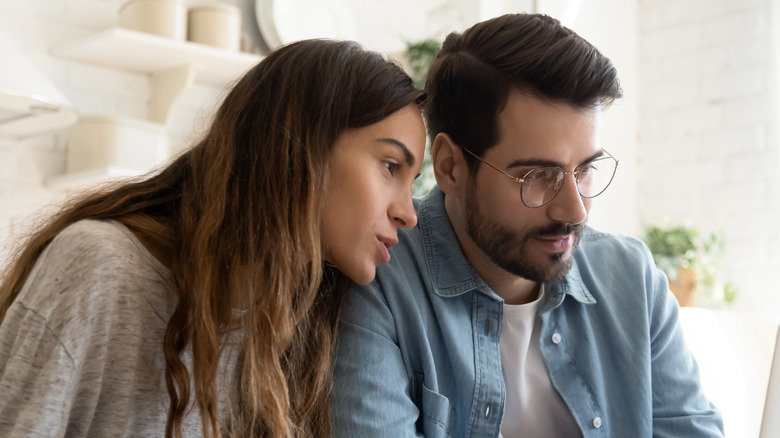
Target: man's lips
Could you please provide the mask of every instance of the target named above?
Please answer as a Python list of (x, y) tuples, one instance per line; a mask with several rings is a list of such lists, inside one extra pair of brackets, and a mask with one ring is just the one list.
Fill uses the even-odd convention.
[(562, 253), (572, 250), (578, 239), (585, 227), (585, 223), (573, 224), (566, 224), (557, 222), (543, 228), (537, 229), (532, 236), (532, 240), (540, 244), (543, 249), (547, 252), (554, 253)]
[(573, 248), (574, 238), (572, 233), (567, 235), (547, 236), (538, 236), (534, 239), (541, 245), (545, 251), (555, 253), (560, 253), (568, 251)]
[(585, 223), (573, 224), (567, 224), (556, 222), (542, 228), (537, 229), (534, 233), (536, 238), (550, 238), (554, 239), (556, 237), (563, 238), (568, 236), (581, 234), (585, 227)]

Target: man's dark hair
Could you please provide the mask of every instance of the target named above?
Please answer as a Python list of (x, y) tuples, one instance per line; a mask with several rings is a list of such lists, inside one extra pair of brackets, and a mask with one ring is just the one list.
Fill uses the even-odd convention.
[[(453, 32), (446, 39), (428, 73), (426, 84), (428, 99), (424, 105), (429, 136), (432, 140), (440, 132), (447, 133), (453, 141), (480, 156), (499, 141), (497, 118), (507, 102), (510, 92), (517, 91), (547, 101), (567, 104), (578, 109), (592, 109), (605, 108), (622, 95), (616, 70), (611, 61), (584, 39), (549, 16), (537, 14), (507, 14), (476, 24), (461, 34)], [(470, 170), (475, 171), (480, 162), (465, 153)]]

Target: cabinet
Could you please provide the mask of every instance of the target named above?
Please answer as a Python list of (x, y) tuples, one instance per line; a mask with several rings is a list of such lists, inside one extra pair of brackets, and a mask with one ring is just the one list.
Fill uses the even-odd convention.
[[(148, 74), (151, 82), (150, 98), (148, 110), (148, 121), (165, 125), (170, 111), (177, 98), (196, 80), (220, 87), (228, 85), (260, 61), (261, 56), (242, 52), (232, 52), (206, 45), (185, 41), (181, 41), (127, 29), (116, 27), (83, 37), (58, 43), (51, 47), (51, 54), (65, 59), (140, 73)], [(148, 169), (135, 169), (117, 168), (108, 163), (103, 167), (74, 175), (63, 175), (48, 182), (54, 185), (71, 185), (75, 181), (82, 181), (86, 175), (90, 182), (106, 176), (122, 176), (142, 173)]]

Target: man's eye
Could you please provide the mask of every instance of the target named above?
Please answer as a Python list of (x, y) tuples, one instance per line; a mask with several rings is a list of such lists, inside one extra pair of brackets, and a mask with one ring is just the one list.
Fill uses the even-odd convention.
[(559, 173), (557, 169), (549, 168), (540, 168), (532, 171), (527, 174), (524, 179), (530, 181), (534, 181), (547, 182), (554, 181)]

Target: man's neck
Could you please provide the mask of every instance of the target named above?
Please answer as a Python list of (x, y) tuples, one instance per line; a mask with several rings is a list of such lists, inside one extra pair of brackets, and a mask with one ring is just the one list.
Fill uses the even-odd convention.
[(492, 263), (486, 264), (481, 263), (477, 260), (470, 260), (467, 254), (469, 261), (480, 276), (496, 294), (503, 298), (506, 304), (516, 305), (521, 304), (526, 304), (534, 301), (538, 298), (540, 289), (540, 283), (536, 282), (517, 276), (506, 271)]

